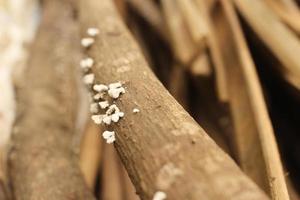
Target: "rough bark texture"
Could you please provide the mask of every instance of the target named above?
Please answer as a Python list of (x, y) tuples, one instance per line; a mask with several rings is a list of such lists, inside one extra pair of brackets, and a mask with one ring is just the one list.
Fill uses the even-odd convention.
[[(207, 135), (204, 131), (184, 110), (165, 89), (153, 74), (141, 54), (139, 49), (120, 19), (113, 5), (112, 0), (81, 0), (80, 9), (80, 17), (82, 28), (82, 36), (86, 36), (86, 28), (91, 27), (98, 27), (101, 33), (96, 38), (96, 42), (87, 52), (96, 61), (94, 70), (97, 82), (108, 84), (117, 81), (125, 82), (126, 92), (116, 102), (120, 109), (125, 112), (125, 117), (115, 125), (105, 128), (117, 132), (115, 146), (141, 198), (145, 200), (152, 199), (153, 194), (159, 190), (166, 192), (169, 199), (176, 200), (223, 199), (238, 199), (242, 200), (253, 199), (269, 199), (249, 178), (243, 174), (230, 157), (223, 152)], [(140, 113), (133, 114), (131, 110), (136, 107), (140, 109)]]
[(84, 183), (78, 164), (77, 160), (71, 148), (71, 144), (75, 121), (77, 92), (75, 87), (75, 72), (79, 46), (78, 47), (77, 28), (74, 19), (71, 1), (63, 0), (51, 0), (47, 1), (43, 1), (44, 10), (40, 27), (32, 50), (27, 69), (17, 90), (17, 117), (12, 135), (12, 146), (9, 157), (10, 172), (15, 200), (54, 200), (81, 199), (85, 200), (94, 199)]

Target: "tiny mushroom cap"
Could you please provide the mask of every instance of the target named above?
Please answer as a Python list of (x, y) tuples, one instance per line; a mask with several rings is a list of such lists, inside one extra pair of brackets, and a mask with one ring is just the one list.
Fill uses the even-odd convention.
[(93, 84), (95, 77), (95, 75), (91, 73), (89, 74), (84, 75), (83, 80), (85, 84), (89, 85)]
[(108, 90), (108, 87), (106, 85), (102, 84), (95, 84), (93, 87), (94, 90), (98, 92), (103, 92)]
[(103, 120), (104, 116), (105, 115), (92, 115), (91, 118), (94, 122), (96, 124), (101, 124)]
[(88, 38), (90, 37), (86, 38), (82, 38), (81, 41), (81, 45), (86, 48), (90, 47), (95, 41), (94, 38)]
[(154, 195), (153, 200), (165, 200), (167, 198), (167, 194), (166, 193), (161, 191), (157, 191)]
[(91, 27), (92, 28), (88, 28), (87, 30), (87, 34), (90, 36), (94, 36), (93, 37), (99, 34), (99, 29)]
[(105, 125), (110, 125), (112, 120), (112, 116), (104, 115), (106, 116), (102, 119), (103, 123), (107, 124)]
[(133, 113), (137, 113), (141, 111), (137, 108), (134, 108), (133, 111)]
[(91, 103), (90, 106), (90, 112), (93, 113), (93, 114), (98, 112), (99, 111), (97, 103)]
[(94, 63), (94, 60), (93, 59), (88, 57), (89, 58), (85, 58), (80, 61), (80, 65), (82, 69), (88, 69), (92, 67)]
[(104, 131), (102, 135), (105, 140), (106, 138), (106, 142), (109, 144), (113, 143), (116, 139), (115, 136), (115, 132), (113, 131)]
[(105, 109), (105, 108), (109, 107), (109, 102), (107, 101), (102, 101), (98, 103), (101, 108), (101, 109)]
[(119, 94), (124, 94), (125, 93), (125, 89), (122, 87), (118, 88), (112, 88), (108, 90), (108, 92), (109, 96), (115, 99), (116, 99), (121, 95)]

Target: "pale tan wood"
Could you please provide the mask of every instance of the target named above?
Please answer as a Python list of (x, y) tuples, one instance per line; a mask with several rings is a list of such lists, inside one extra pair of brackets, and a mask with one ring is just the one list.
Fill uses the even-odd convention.
[(200, 47), (204, 48), (206, 45), (205, 46), (206, 40), (206, 38), (208, 34), (208, 30), (207, 25), (202, 15), (204, 13), (199, 12), (194, 1), (192, 0), (176, 0), (179, 8), (186, 23), (189, 31), (194, 42)]
[[(116, 140), (114, 145), (141, 199), (146, 200), (153, 199), (153, 194), (160, 189), (167, 194), (168, 199), (177, 200), (221, 199), (226, 200), (269, 199), (246, 175), (244, 175), (231, 158), (218, 147), (165, 89), (153, 74), (132, 37), (118, 16), (111, 0), (96, 1), (92, 0), (82, 0), (80, 4), (80, 16), (82, 36), (85, 36), (86, 29), (91, 26), (97, 27), (101, 31), (92, 47), (86, 51), (86, 55), (91, 56), (95, 62), (93, 69), (95, 76), (95, 81), (106, 84), (117, 81), (123, 81), (127, 91), (115, 102), (121, 110), (125, 112), (125, 117), (115, 124), (106, 128), (116, 131)], [(116, 70), (123, 66), (125, 60), (128, 67), (126, 71)], [(139, 113), (133, 114), (131, 110), (136, 107), (140, 109)]]
[[(246, 21), (268, 48), (278, 59), (282, 64), (283, 68), (280, 69), (284, 77), (295, 87), (300, 91), (300, 62), (299, 58), (300, 52), (300, 43), (299, 38), (280, 21), (268, 7), (265, 2), (258, 0), (234, 0), (235, 3), (239, 11), (246, 20)], [(261, 20), (256, 20), (259, 18)]]
[(101, 131), (99, 127), (94, 124), (90, 119), (84, 132), (81, 144), (79, 159), (79, 164), (85, 180), (88, 186), (91, 190), (94, 190), (96, 180), (101, 162), (102, 156), (102, 145)]
[(203, 15), (209, 30), (208, 43), (208, 47), (211, 54), (212, 61), (216, 78), (216, 85), (219, 99), (223, 102), (227, 102), (228, 100), (228, 96), (227, 85), (224, 62), (223, 61), (221, 57), (220, 47), (219, 47), (217, 42), (216, 39), (215, 31), (213, 29), (211, 20), (209, 16), (210, 9), (211, 9), (210, 4), (204, 0), (196, 0), (197, 2), (199, 12), (203, 13)]
[(208, 54), (205, 50), (204, 52), (201, 52), (198, 56), (193, 62), (189, 68), (190, 73), (197, 77), (208, 77), (212, 75), (212, 69), (209, 58)]
[(121, 169), (123, 177), (121, 178), (123, 178), (124, 198), (122, 199), (129, 200), (140, 200), (140, 199), (136, 193), (135, 189), (130, 179), (126, 170), (122, 164), (121, 165)]
[(284, 3), (277, 0), (265, 0), (270, 8), (277, 14), (279, 18), (291, 28), (299, 35), (300, 33), (300, 13), (299, 9), (296, 8), (298, 7), (290, 6), (290, 4), (286, 3), (287, 5), (284, 4)]
[(171, 46), (173, 47), (175, 55), (179, 60), (179, 61), (186, 65), (191, 62), (191, 61), (197, 54), (197, 48), (188, 32), (187, 28), (181, 15), (178, 6), (175, 1), (171, 0), (163, 0), (161, 1), (162, 5), (162, 8), (163, 12), (169, 32), (171, 39)]
[(101, 200), (123, 200), (123, 192), (122, 177), (122, 173), (120, 164), (117, 155), (113, 146), (108, 144), (104, 144), (103, 157), (102, 173), (101, 182), (102, 182), (100, 192), (101, 190)]
[(170, 74), (168, 86), (168, 90), (172, 95), (180, 104), (182, 106), (187, 110), (188, 110), (188, 82), (187, 78), (186, 71), (183, 66), (181, 66), (178, 64), (173, 64)]
[(228, 83), (229, 101), (234, 121), (235, 131), (234, 139), (235, 138), (238, 160), (243, 170), (259, 185), (271, 195), (272, 199), (289, 200), (283, 169), (274, 133), (263, 95), (262, 91), (253, 61), (251, 57), (236, 14), (231, 2), (226, 0), (221, 0), (219, 5), (212, 9), (211, 14), (214, 26), (219, 28), (216, 30), (226, 69)]

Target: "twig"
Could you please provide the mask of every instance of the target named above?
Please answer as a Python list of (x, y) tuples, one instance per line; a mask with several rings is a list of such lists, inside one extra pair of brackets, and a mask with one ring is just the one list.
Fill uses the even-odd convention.
[(209, 16), (210, 10), (212, 8), (208, 7), (210, 6), (207, 1), (201, 0), (197, 0), (197, 3), (199, 12), (202, 12), (209, 30), (208, 43), (208, 47), (211, 54), (212, 61), (214, 69), (215, 69), (216, 83), (217, 90), (218, 96), (221, 102), (227, 102), (228, 100), (227, 82), (226, 78), (224, 62), (222, 59), (221, 50), (219, 46), (218, 47), (218, 42), (215, 33), (216, 32), (213, 28), (211, 20)]

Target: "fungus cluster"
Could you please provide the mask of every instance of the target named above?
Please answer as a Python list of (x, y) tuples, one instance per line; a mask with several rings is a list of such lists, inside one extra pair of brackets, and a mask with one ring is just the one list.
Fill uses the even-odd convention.
[[(117, 123), (120, 119), (124, 117), (125, 113), (121, 111), (118, 107), (114, 102), (116, 100), (123, 94), (126, 92), (121, 82), (116, 82), (108, 84), (96, 83), (95, 80), (95, 76), (92, 71), (92, 68), (94, 64), (93, 58), (87, 57), (80, 60), (80, 66), (84, 74), (83, 81), (89, 89), (91, 94), (90, 101), (90, 106), (91, 118), (95, 124), (108, 126), (113, 123)], [(87, 49), (91, 47), (95, 41), (96, 36), (99, 34), (99, 30), (96, 28), (88, 28), (86, 34), (87, 32), (88, 37), (82, 38), (81, 43), (82, 46)], [(102, 136), (109, 144), (114, 142), (116, 138), (114, 131), (106, 130), (102, 133)], [(136, 108), (134, 108), (132, 113), (137, 113), (140, 111)]]

